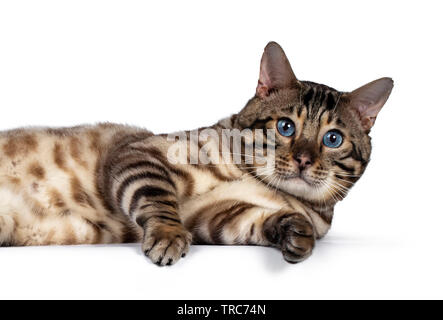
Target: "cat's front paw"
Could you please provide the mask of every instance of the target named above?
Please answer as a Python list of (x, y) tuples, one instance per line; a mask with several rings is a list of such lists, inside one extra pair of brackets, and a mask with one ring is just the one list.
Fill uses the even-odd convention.
[(311, 224), (304, 218), (300, 219), (294, 217), (289, 219), (282, 224), (282, 233), (283, 231), (281, 246), (282, 253), (285, 260), (291, 263), (298, 263), (308, 258), (312, 253), (315, 243), (313, 228)]
[(301, 214), (297, 213), (292, 213), (290, 214), (283, 214), (274, 218), (271, 225), (268, 225), (265, 229), (265, 234), (269, 240), (280, 248), (284, 258), (287, 262), (294, 263), (300, 262), (308, 258), (312, 253), (315, 243), (315, 236), (313, 227), (309, 221)]
[(160, 266), (171, 265), (177, 262), (180, 258), (185, 256), (189, 250), (189, 247), (192, 241), (192, 234), (182, 227), (173, 227), (165, 225), (163, 226), (157, 226), (154, 230), (146, 232), (142, 245), (142, 249), (146, 256), (150, 258), (154, 263)]

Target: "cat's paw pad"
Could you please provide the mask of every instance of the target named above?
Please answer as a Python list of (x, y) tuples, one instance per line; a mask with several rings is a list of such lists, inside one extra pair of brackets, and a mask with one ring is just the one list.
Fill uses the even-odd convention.
[(315, 237), (313, 228), (310, 222), (306, 220), (306, 218), (300, 214), (301, 215), (293, 215), (283, 219), (280, 221), (281, 239), (281, 248), (285, 261), (292, 263), (297, 263), (303, 261), (311, 255), (315, 244)]
[(154, 263), (160, 266), (171, 265), (177, 262), (180, 258), (185, 256), (189, 250), (189, 247), (192, 241), (192, 234), (183, 228), (160, 227), (146, 235), (142, 245), (142, 249), (146, 256), (150, 258)]

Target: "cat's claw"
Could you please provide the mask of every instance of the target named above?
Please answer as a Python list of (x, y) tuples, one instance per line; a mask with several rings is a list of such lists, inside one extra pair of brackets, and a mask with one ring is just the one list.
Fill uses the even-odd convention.
[(160, 266), (171, 265), (175, 264), (181, 257), (184, 257), (189, 250), (189, 247), (192, 241), (192, 234), (182, 228), (176, 228), (176, 230), (157, 230), (146, 236), (143, 242), (142, 249), (146, 256), (150, 258), (152, 262)]

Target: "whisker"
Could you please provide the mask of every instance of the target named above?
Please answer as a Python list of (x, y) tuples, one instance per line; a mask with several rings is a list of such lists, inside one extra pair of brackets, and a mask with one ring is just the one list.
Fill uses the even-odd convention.
[(326, 180), (323, 181), (326, 183), (326, 184), (331, 195), (336, 202), (337, 202), (344, 199), (344, 195), (342, 193), (343, 191), (339, 190), (337, 186)]
[(337, 179), (344, 182), (349, 183), (352, 185), (353, 185), (357, 182), (354, 182), (344, 179), (336, 177), (336, 179)]
[(325, 188), (326, 186), (326, 190), (331, 196), (334, 200), (336, 202), (338, 202), (338, 200), (335, 196), (334, 194), (330, 189), (330, 188), (329, 184), (325, 181), (324, 180), (320, 182), (322, 183)]

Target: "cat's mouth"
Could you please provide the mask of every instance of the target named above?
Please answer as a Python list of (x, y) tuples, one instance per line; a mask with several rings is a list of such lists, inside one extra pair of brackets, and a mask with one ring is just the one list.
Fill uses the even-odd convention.
[(313, 177), (309, 175), (300, 174), (294, 173), (290, 173), (292, 174), (280, 174), (281, 178), (289, 182), (298, 184), (302, 184), (307, 185), (311, 187), (317, 187), (321, 184), (321, 180), (317, 178)]
[(275, 188), (279, 189), (288, 193), (305, 199), (316, 200), (323, 199), (325, 196), (325, 188), (327, 188), (328, 183), (327, 178), (319, 177), (307, 172), (300, 174), (297, 172), (285, 172), (283, 173), (278, 173), (278, 178), (276, 179), (277, 183), (272, 183)]

